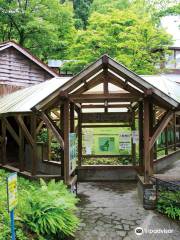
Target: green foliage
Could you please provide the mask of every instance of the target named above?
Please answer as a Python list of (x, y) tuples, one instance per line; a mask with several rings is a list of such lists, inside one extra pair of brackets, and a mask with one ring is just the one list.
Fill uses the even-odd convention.
[[(51, 160), (58, 161), (61, 157), (61, 147), (60, 145), (54, 137), (52, 138), (51, 147)], [(43, 143), (47, 144), (48, 142), (48, 132), (46, 128), (45, 128), (41, 129), (41, 130), (37, 137), (37, 141)]]
[(94, 0), (73, 0), (74, 16), (76, 20), (75, 23), (76, 28), (81, 28), (86, 29), (87, 23), (88, 22), (89, 12), (90, 6), (93, 1)]
[(125, 9), (131, 5), (129, 4), (131, 4), (129, 0), (110, 0), (112, 1), (106, 0), (94, 0), (92, 4), (91, 5), (90, 11), (91, 13), (96, 12), (104, 14), (106, 14), (106, 13), (115, 9), (119, 9), (120, 10)]
[(170, 0), (132, 0), (114, 0), (110, 1), (106, 0), (54, 0), (50, 1), (46, 0), (30, 0), (32, 1), (20, 0), (8, 1), (0, 0), (0, 41), (12, 39), (16, 40), (23, 46), (29, 49), (31, 52), (45, 61), (48, 59), (70, 59), (75, 61), (66, 64), (62, 70), (66, 70), (73, 73), (76, 73), (105, 53), (109, 55), (125, 65), (132, 70), (140, 74), (149, 74), (156, 73), (156, 65), (164, 61), (161, 51), (156, 51), (160, 49), (167, 53), (167, 48), (171, 43), (171, 38), (160, 26), (160, 17), (169, 14), (179, 14), (179, 2)]
[(169, 217), (173, 219), (177, 219), (180, 220), (180, 191), (175, 192), (167, 191), (161, 191), (160, 194), (157, 205), (157, 210), (162, 213), (167, 215)]
[[(61, 182), (56, 182), (52, 180), (47, 185), (42, 179), (40, 183), (33, 181), (29, 181), (23, 178), (18, 177), (18, 205), (15, 211), (15, 215), (16, 233), (17, 240), (25, 240), (29, 239), (36, 240), (42, 240), (49, 239), (47, 240), (63, 239), (67, 236), (73, 235), (78, 225), (79, 221), (75, 214), (76, 209), (75, 205), (78, 200), (75, 196), (68, 191), (65, 185)], [(6, 177), (8, 173), (3, 170), (0, 170), (0, 183), (1, 187), (0, 204), (0, 240), (10, 239), (9, 215), (7, 211), (7, 206), (6, 181)]]
[(8, 1), (0, 0), (0, 31), (0, 38), (2, 42), (9, 39), (14, 39), (19, 42), (23, 46), (30, 48), (31, 52), (43, 59), (53, 58), (58, 57), (64, 58), (67, 54), (67, 47), (72, 42), (74, 30), (73, 11), (71, 4), (60, 4), (58, 0), (54, 0), (50, 1), (46, 0), (34, 0), (28, 1), (24, 0), (20, 1), (15, 0), (13, 1)]
[(86, 31), (82, 30), (78, 32), (73, 44), (71, 46), (69, 53), (69, 58), (79, 60), (73, 64), (71, 69), (71, 62), (63, 68), (70, 71), (78, 71), (85, 67), (88, 64), (92, 62), (105, 53), (109, 54), (109, 55), (125, 65), (132, 70), (140, 74), (148, 74), (155, 73), (157, 64), (163, 62), (162, 54), (156, 49), (164, 49), (166, 52), (167, 47), (171, 42), (170, 36), (159, 26), (158, 26), (156, 21), (152, 19), (152, 16), (144, 10), (142, 12), (140, 5), (138, 9), (132, 4), (132, 6), (125, 10), (113, 9), (111, 11), (104, 13), (93, 12), (90, 17), (88, 27)]
[(126, 165), (131, 164), (130, 159), (127, 158), (129, 157), (117, 157), (101, 158), (88, 158), (84, 157), (83, 160), (83, 164), (86, 165)]
[(56, 238), (60, 239), (61, 236), (73, 235), (74, 231), (75, 231), (78, 224), (78, 220), (74, 213), (75, 209), (76, 211), (75, 204), (77, 203), (77, 199), (69, 192), (67, 190), (64, 184), (61, 182), (56, 183), (54, 180), (50, 181), (47, 185), (42, 179), (41, 181), (41, 187), (37, 189), (35, 188), (31, 190), (31, 192), (27, 191), (27, 190), (22, 193), (24, 197), (24, 201), (25, 205), (23, 203), (20, 207), (20, 211), (22, 218), (23, 223), (33, 232), (39, 235), (46, 236), (50, 239), (56, 239)]
[(46, 128), (45, 128), (41, 129), (41, 130), (37, 136), (37, 141), (40, 142), (47, 143), (48, 141), (48, 133)]

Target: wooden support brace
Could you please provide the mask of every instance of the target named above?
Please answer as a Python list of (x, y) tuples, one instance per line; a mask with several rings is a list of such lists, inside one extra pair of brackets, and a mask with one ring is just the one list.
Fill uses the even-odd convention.
[(55, 125), (52, 121), (48, 115), (43, 112), (41, 112), (41, 117), (42, 119), (45, 123), (52, 131), (54, 135), (57, 139), (60, 144), (61, 147), (64, 148), (64, 141), (61, 135), (59, 130), (57, 130), (57, 126), (55, 126)]
[(42, 121), (40, 121), (40, 122), (36, 129), (36, 135), (38, 135), (40, 131), (43, 126), (44, 122)]
[(34, 147), (35, 143), (35, 142), (32, 136), (31, 135), (31, 134), (27, 128), (22, 117), (19, 115), (15, 117), (17, 122), (21, 128), (27, 141), (28, 141), (28, 144), (29, 142), (31, 146)]
[(153, 134), (149, 142), (149, 151), (150, 151), (158, 137), (162, 132), (165, 128), (173, 116), (173, 113), (170, 109), (164, 116), (158, 125), (158, 126), (153, 133)]
[(8, 118), (4, 118), (4, 119), (7, 129), (18, 145), (20, 145), (20, 139), (17, 134), (13, 128), (10, 124), (8, 120), (6, 119)]

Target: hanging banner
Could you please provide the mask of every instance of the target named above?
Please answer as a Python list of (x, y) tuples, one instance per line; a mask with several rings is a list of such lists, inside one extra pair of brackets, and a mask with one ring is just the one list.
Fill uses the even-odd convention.
[(17, 173), (12, 173), (14, 174), (10, 174), (7, 178), (7, 193), (8, 209), (10, 213), (15, 207), (16, 207), (18, 202), (17, 189)]
[(77, 155), (77, 137), (76, 133), (69, 133), (69, 172), (71, 173), (76, 169), (78, 156)]

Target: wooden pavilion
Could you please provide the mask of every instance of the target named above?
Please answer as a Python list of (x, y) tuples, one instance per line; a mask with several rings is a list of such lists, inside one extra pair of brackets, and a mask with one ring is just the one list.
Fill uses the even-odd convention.
[[(0, 166), (9, 169), (15, 170), (30, 177), (42, 177), (42, 175), (37, 168), (37, 160), (38, 152), (36, 136), (44, 124), (53, 133), (61, 147), (61, 160), (58, 164), (58, 174), (46, 174), (44, 177), (55, 177), (63, 179), (66, 184), (71, 185), (76, 181), (78, 172), (84, 168), (90, 170), (91, 166), (82, 167), (82, 132), (83, 128), (87, 128), (125, 127), (129, 127), (133, 130), (137, 128), (139, 136), (139, 158), (136, 157), (136, 144), (132, 142), (131, 152), (132, 166), (114, 166), (114, 168), (120, 168), (124, 173), (127, 169), (131, 169), (144, 176), (144, 180), (147, 184), (153, 173), (154, 160), (156, 159), (156, 142), (158, 137), (167, 127), (171, 122), (174, 133), (173, 149), (176, 153), (179, 143), (176, 138), (179, 125), (179, 97), (162, 90), (158, 88), (158, 84), (155, 86), (106, 55), (102, 57), (75, 76), (64, 81), (58, 81), (57, 78), (24, 90), (21, 90), (0, 100), (0, 112), (1, 128), (0, 135), (1, 145)], [(7, 131), (11, 134), (18, 147), (18, 157), (14, 156), (16, 163), (16, 167), (9, 163), (7, 157), (7, 141), (6, 137)], [(76, 168), (71, 169), (70, 153), (71, 147), (69, 139), (71, 133), (77, 133), (78, 149), (78, 163)], [(25, 147), (27, 143), (30, 147), (30, 154), (31, 168), (27, 170), (25, 158), (26, 158)], [(95, 166), (97, 171), (106, 168), (107, 170), (111, 168), (110, 166)], [(14, 119), (15, 125), (10, 124), (9, 119)], [(51, 161), (46, 162), (50, 170)], [(166, 146), (166, 154), (169, 147)]]

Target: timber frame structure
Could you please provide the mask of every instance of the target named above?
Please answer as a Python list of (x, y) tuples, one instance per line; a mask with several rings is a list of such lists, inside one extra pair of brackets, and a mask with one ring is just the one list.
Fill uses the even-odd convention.
[[(118, 63), (107, 55), (103, 55), (102, 57), (82, 71), (54, 90), (49, 94), (33, 104), (28, 110), (13, 111), (11, 106), (2, 111), (0, 106), (0, 113), (1, 126), (0, 135), (1, 149), (0, 166), (9, 169), (13, 169), (31, 177), (44, 177), (37, 171), (37, 144), (36, 137), (43, 125), (48, 128), (57, 140), (61, 147), (61, 160), (59, 174), (45, 175), (44, 176), (63, 179), (66, 184), (71, 185), (76, 181), (77, 177), (76, 175), (77, 171), (70, 171), (70, 159), (69, 133), (77, 132), (78, 140), (78, 170), (83, 169), (82, 162), (83, 155), (82, 150), (82, 132), (83, 128), (118, 126), (130, 127), (134, 131), (136, 128), (135, 118), (138, 118), (139, 146), (139, 160), (137, 164), (136, 155), (136, 145), (132, 143), (131, 153), (132, 161), (132, 166), (117, 166), (125, 171), (128, 168), (134, 168), (139, 174), (143, 174), (145, 183), (148, 183), (153, 173), (153, 160), (156, 159), (156, 143), (157, 139), (162, 132), (167, 129), (168, 124), (172, 123), (175, 137), (179, 121), (179, 101), (165, 93), (122, 65)], [(16, 162), (16, 168), (9, 165), (7, 159), (7, 130), (18, 146), (18, 158)], [(30, 147), (31, 163), (31, 168), (27, 170), (25, 164), (25, 146), (27, 143)], [(173, 147), (175, 151), (179, 144), (174, 136)], [(0, 99), (0, 105), (2, 107), (4, 99)], [(112, 91), (112, 85), (116, 87), (116, 91)], [(166, 146), (166, 154), (168, 154), (168, 146)], [(101, 91), (97, 90), (97, 86), (100, 86)], [(98, 166), (99, 169), (105, 166)], [(40, 94), (41, 88), (37, 93)], [(93, 112), (89, 111), (93, 109)]]

